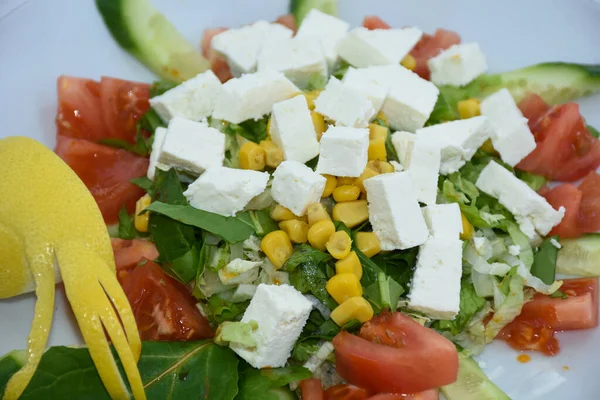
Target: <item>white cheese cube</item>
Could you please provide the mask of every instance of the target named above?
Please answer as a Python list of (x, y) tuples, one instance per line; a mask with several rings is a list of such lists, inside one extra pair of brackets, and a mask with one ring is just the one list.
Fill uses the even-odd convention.
[(304, 163), (316, 157), (319, 153), (319, 143), (305, 96), (300, 95), (288, 100), (282, 101), (274, 104), (271, 118), (270, 133), (272, 141), (283, 150), (285, 159)]
[(355, 67), (366, 67), (376, 65), (380, 65), (399, 64), (402, 59), (407, 55), (420, 39), (422, 35), (422, 31), (416, 28), (412, 27), (400, 29), (380, 29), (370, 30), (363, 27), (357, 27), (349, 32), (338, 44), (337, 50), (340, 56), (350, 64)]
[(478, 43), (466, 43), (454, 45), (432, 58), (428, 60), (427, 64), (431, 71), (431, 81), (437, 85), (447, 85), (464, 86), (471, 82), (476, 78), (487, 71), (487, 64), (485, 56), (481, 50)]
[(314, 102), (315, 106), (315, 111), (334, 121), (337, 125), (361, 128), (367, 127), (370, 120), (374, 117), (376, 113), (371, 102), (366, 94), (352, 87), (345, 85), (332, 75), (326, 87)]
[(298, 38), (297, 37), (287, 39), (266, 41), (259, 55), (257, 69), (259, 71), (273, 70), (281, 72), (300, 88), (306, 88), (309, 84), (310, 80), (319, 77), (326, 81), (328, 75), (326, 61), (318, 37), (310, 37)]
[(496, 135), (491, 138), (494, 147), (499, 153), (503, 161), (512, 167), (518, 163), (536, 148), (536, 144), (535, 139), (528, 126), (527, 120), (522, 114), (509, 91), (504, 88), (484, 99), (481, 103), (481, 114), (487, 117), (496, 127)]
[(440, 172), (443, 176), (457, 171), (468, 161), (472, 158), (475, 153), (487, 139), (495, 135), (495, 128), (485, 116), (478, 116), (473, 118), (449, 122), (418, 129), (416, 133), (420, 140), (426, 140), (436, 144), (441, 148), (441, 161)]
[(231, 302), (243, 302), (251, 299), (254, 295), (257, 289), (257, 285), (251, 284), (247, 284), (243, 283), (238, 285), (232, 295)]
[(206, 124), (192, 121), (179, 117), (174, 117), (169, 123), (162, 147), (158, 157), (157, 163), (169, 166), (196, 175), (202, 174), (207, 169), (213, 167), (221, 166), (223, 162), (225, 149), (225, 135), (216, 129), (210, 127)]
[(317, 173), (302, 163), (295, 161), (284, 161), (278, 166), (273, 175), (273, 179), (271, 188), (273, 199), (277, 202), (291, 211), (298, 216), (304, 216), (309, 205), (320, 201), (323, 192), (325, 187), (326, 178)]
[(363, 93), (368, 97), (372, 104), (376, 114), (380, 111), (388, 93), (390, 85), (384, 81), (370, 68), (365, 68), (357, 69), (349, 67), (342, 81), (344, 85), (355, 89)]
[(242, 284), (249, 284), (253, 282), (258, 278), (259, 272), (259, 266), (263, 263), (245, 260), (238, 258), (232, 260), (224, 267), (219, 270), (218, 273), (219, 278), (223, 284), (227, 285)]
[(316, 171), (320, 174), (326, 174), (343, 177), (357, 177), (362, 174), (368, 162), (369, 130), (365, 128), (355, 128), (330, 126), (323, 135), (320, 142), (321, 149)]
[(184, 194), (194, 208), (214, 213), (225, 216), (233, 216), (240, 211), (255, 197), (262, 193), (266, 188), (269, 178), (269, 174), (265, 172), (237, 169), (222, 167), (210, 168), (190, 185)]
[(300, 335), (312, 308), (312, 304), (298, 291), (290, 285), (270, 285), (260, 284), (240, 322), (247, 323), (251, 321), (256, 321), (259, 327), (252, 333), (257, 343), (256, 348), (248, 348), (238, 344), (231, 343), (229, 347), (254, 368), (276, 368), (284, 366), (291, 354), (294, 344)]
[(168, 171), (169, 167), (165, 165), (158, 162), (159, 157), (162, 150), (162, 146), (167, 133), (167, 129), (162, 127), (157, 127), (154, 134), (154, 139), (152, 145), (151, 153), (149, 159), (149, 164), (147, 173), (147, 177), (151, 180), (154, 180), (155, 172), (156, 168)]
[(418, 136), (414, 134), (406, 132), (397, 132), (392, 135), (392, 141), (403, 167), (411, 173), (419, 202), (429, 205), (436, 204), (437, 196), (439, 170), (441, 161), (440, 147), (436, 144), (426, 140), (417, 140)]
[(272, 71), (266, 71), (245, 75), (240, 78), (234, 78), (223, 84), (221, 94), (217, 100), (213, 114), (213, 118), (224, 120), (233, 123), (239, 123), (249, 119), (258, 119), (270, 112), (273, 105), (278, 102), (290, 98), (295, 94), (301, 92), (296, 86), (280, 72)]
[(149, 103), (161, 118), (166, 123), (175, 116), (181, 117), (195, 121), (200, 121), (204, 118), (208, 117), (212, 114), (217, 99), (221, 90), (221, 83), (211, 69), (188, 80), (158, 96), (149, 99)]
[(423, 244), (427, 239), (429, 232), (419, 205), (412, 177), (410, 172), (397, 172), (375, 176), (363, 182), (366, 191), (369, 204), (369, 217), (373, 230), (379, 239), (382, 250), (408, 249)]
[(349, 29), (349, 24), (342, 20), (322, 12), (317, 9), (311, 9), (304, 18), (297, 32), (295, 37), (300, 38), (313, 36), (319, 38), (323, 52), (325, 56), (329, 70), (333, 70), (338, 61), (337, 45), (341, 39), (343, 39)]
[(231, 71), (234, 76), (238, 77), (246, 73), (250, 73), (255, 71), (259, 52), (266, 40), (276, 40), (290, 38), (294, 32), (280, 24), (272, 24), (265, 21), (258, 21), (253, 24), (234, 29), (229, 29), (214, 36), (211, 41), (212, 48), (223, 55), (227, 60)]
[(536, 233), (542, 236), (547, 235), (553, 227), (560, 223), (565, 213), (563, 206), (557, 211), (540, 195), (506, 169), (492, 160), (482, 171), (476, 183), (478, 189), (495, 198), (513, 214), (521, 229), (530, 239), (535, 239)]
[(463, 231), (461, 212), (458, 203), (451, 203), (449, 204), (439, 204), (431, 205), (422, 208), (423, 214), (431, 235), (434, 237), (445, 237), (453, 239), (458, 238)]
[(454, 319), (460, 310), (460, 298), (462, 267), (462, 241), (457, 238), (453, 239), (445, 237), (431, 237), (420, 248), (409, 295), (409, 308), (423, 313), (431, 318), (450, 320)]

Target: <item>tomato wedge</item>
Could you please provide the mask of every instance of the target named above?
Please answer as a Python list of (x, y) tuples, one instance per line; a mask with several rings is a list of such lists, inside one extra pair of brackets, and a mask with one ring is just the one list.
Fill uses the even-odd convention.
[(125, 240), (117, 238), (111, 238), (111, 243), (115, 259), (117, 271), (126, 271), (135, 268), (142, 259), (155, 260), (159, 255), (158, 251), (154, 243), (148, 240), (141, 239)]
[(530, 93), (519, 102), (518, 106), (522, 113), (524, 117), (528, 119), (528, 122), (530, 129), (533, 128), (541, 116), (542, 117), (551, 107), (537, 94)]
[(549, 234), (549, 236), (558, 235), (562, 238), (572, 238), (580, 236), (581, 232), (579, 224), (579, 210), (582, 197), (582, 193), (578, 188), (571, 184), (562, 184), (544, 193), (543, 195), (553, 208), (558, 210), (561, 206), (566, 208), (565, 214), (559, 225), (555, 226)]
[(89, 140), (95, 142), (105, 137), (105, 131), (102, 119), (101, 108), (100, 84), (94, 80), (67, 76), (60, 76), (57, 80), (58, 106), (56, 118), (57, 134), (63, 136)]
[(589, 174), (588, 175), (579, 186), (582, 196), (579, 209), (580, 225), (582, 233), (590, 233), (600, 231), (600, 175), (594, 171)]
[(366, 16), (363, 21), (363, 22), (362, 26), (370, 30), (381, 29), (390, 29), (391, 27), (390, 25), (385, 22), (380, 18), (376, 16)]
[(338, 374), (350, 383), (365, 389), (372, 393), (415, 393), (435, 388), (454, 382), (458, 372), (458, 355), (455, 346), (447, 339), (430, 329), (422, 326), (404, 314), (384, 312), (363, 325), (358, 337), (343, 331), (332, 340), (336, 350), (336, 366)]
[(430, 71), (426, 62), (431, 58), (437, 56), (440, 52), (452, 46), (461, 42), (460, 36), (455, 32), (443, 29), (437, 29), (433, 35), (424, 34), (420, 40), (411, 51), (410, 54), (416, 59), (416, 67), (414, 71), (416, 73), (424, 79), (430, 80)]
[(431, 389), (426, 391), (414, 394), (406, 394), (408, 395), (400, 394), (380, 394), (370, 397), (369, 400), (430, 400), (439, 400), (439, 389)]
[(325, 390), (324, 397), (325, 400), (364, 400), (369, 398), (369, 394), (366, 390), (350, 384), (340, 384), (327, 388), (329, 389)]
[(291, 30), (295, 33), (297, 30), (297, 26), (296, 21), (294, 15), (290, 14), (286, 14), (278, 17), (275, 22), (280, 24), (290, 29)]
[(302, 396), (302, 400), (324, 400), (324, 393), (320, 379), (314, 378), (306, 379), (300, 382), (300, 387)]
[(222, 82), (225, 82), (233, 77), (226, 59), (211, 48), (211, 44), (212, 38), (216, 35), (228, 29), (220, 26), (220, 28), (205, 29), (203, 35), (201, 42), (201, 47), (203, 55), (211, 62), (211, 69)]

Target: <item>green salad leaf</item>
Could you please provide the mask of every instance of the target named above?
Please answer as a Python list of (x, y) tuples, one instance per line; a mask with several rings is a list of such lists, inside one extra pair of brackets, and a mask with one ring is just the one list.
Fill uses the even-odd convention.
[(287, 387), (290, 383), (310, 378), (312, 375), (309, 370), (300, 366), (295, 366), (257, 370), (244, 363), (240, 368), (240, 376), (239, 393), (235, 400), (280, 400), (286, 398), (292, 399), (295, 397)]
[(154, 184), (152, 180), (145, 176), (141, 177), (140, 177), (132, 179), (129, 181), (144, 190), (150, 194), (152, 194), (154, 189)]
[(268, 135), (267, 129), (269, 117), (268, 115), (258, 120), (254, 120), (252, 119), (244, 121), (238, 124), (229, 124), (225, 129), (226, 133), (232, 135), (239, 135), (244, 138), (253, 142), (258, 143), (263, 140), (266, 140)]
[(531, 267), (531, 274), (539, 279), (546, 284), (550, 285), (555, 281), (556, 265), (558, 253), (558, 249), (551, 241), (558, 241), (558, 236), (553, 236), (555, 237), (546, 238), (539, 247), (536, 253), (535, 252), (533, 263)]
[(303, 294), (310, 293), (318, 299), (330, 309), (333, 309), (338, 305), (329, 294), (326, 289), (326, 285), (329, 278), (327, 274), (327, 268), (326, 263), (322, 262), (320, 252), (316, 249), (314, 253), (305, 253), (302, 261), (293, 261), (298, 263), (294, 269), (290, 272), (289, 276), (291, 285)]
[(0, 358), (0, 396), (4, 391), (6, 386), (11, 376), (19, 370), (26, 364), (27, 360), (25, 351), (17, 350), (13, 350)]
[(164, 79), (162, 79), (153, 82), (149, 90), (150, 98), (155, 97), (161, 95), (179, 85), (179, 83)]
[(461, 283), (460, 300), (460, 309), (459, 313), (454, 320), (439, 320), (434, 323), (435, 330), (450, 331), (452, 335), (457, 335), (467, 328), (474, 315), (480, 311), (484, 306), (486, 302), (484, 298), (478, 296), (476, 292), (473, 284), (469, 278), (463, 278)]
[(253, 335), (253, 333), (258, 327), (258, 323), (253, 320), (246, 323), (240, 322), (225, 321), (219, 325), (214, 338), (215, 343), (220, 345), (227, 346), (231, 343), (235, 343), (248, 348), (254, 348), (258, 345), (256, 339)]
[(540, 175), (538, 175), (525, 171), (519, 170), (515, 170), (516, 176), (523, 181), (536, 192), (540, 190), (547, 182), (546, 178)]
[(247, 301), (239, 303), (235, 303), (224, 299), (217, 294), (210, 296), (206, 304), (209, 313), (208, 317), (217, 323), (220, 324), (226, 321), (237, 321), (241, 319), (250, 302), (251, 301)]
[(600, 131), (594, 127), (590, 125), (587, 125), (587, 128), (592, 136), (595, 138), (599, 138), (600, 134)]
[(448, 101), (444, 93), (440, 93), (437, 100), (433, 110), (429, 118), (425, 124), (425, 126), (429, 126), (439, 124), (445, 122), (457, 120), (459, 117), (457, 110)]
[(341, 60), (338, 65), (336, 70), (332, 73), (332, 77), (333, 76), (339, 80), (342, 80), (347, 71), (350, 67), (350, 64), (344, 60)]
[(134, 220), (129, 214), (124, 205), (119, 212), (118, 217), (118, 235), (120, 239), (130, 240), (138, 237), (138, 233), (134, 225)]
[(403, 287), (397, 282), (389, 276), (387, 276), (384, 272), (380, 272), (378, 275), (377, 281), (366, 287), (362, 295), (373, 305), (376, 312), (386, 309), (395, 310), (397, 307), (400, 296), (404, 293)]

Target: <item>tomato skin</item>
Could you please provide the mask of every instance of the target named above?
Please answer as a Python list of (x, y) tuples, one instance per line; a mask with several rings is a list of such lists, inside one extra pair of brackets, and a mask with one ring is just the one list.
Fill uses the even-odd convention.
[(297, 26), (296, 21), (294, 15), (290, 14), (286, 14), (278, 17), (275, 22), (284, 26), (296, 33), (297, 29)]
[(583, 193), (576, 187), (571, 184), (562, 184), (542, 194), (554, 209), (558, 210), (561, 206), (565, 208), (565, 214), (560, 224), (554, 227), (549, 234), (549, 236), (559, 235), (562, 238), (574, 238), (580, 236), (581, 232), (579, 225), (579, 211)]
[(212, 329), (207, 321), (195, 306), (196, 301), (188, 292), (186, 287), (169, 276), (156, 264), (151, 261), (147, 261), (142, 265), (138, 266), (122, 278), (121, 283), (124, 291), (131, 305), (142, 340), (179, 341), (187, 341), (205, 339), (214, 336)]
[(302, 400), (323, 400), (325, 399), (323, 390), (320, 379), (314, 378), (306, 379), (300, 382), (300, 387), (302, 396)]
[(116, 238), (111, 238), (111, 243), (115, 257), (115, 262), (117, 271), (126, 271), (135, 268), (142, 259), (155, 260), (159, 255), (158, 251), (154, 243), (148, 240), (140, 239), (127, 240)]
[(93, 80), (62, 75), (57, 80), (58, 106), (56, 120), (57, 131), (58, 135), (75, 138), (86, 139), (95, 142), (105, 137), (105, 133), (101, 115), (100, 84)]
[(404, 314), (384, 312), (362, 326), (359, 337), (342, 331), (332, 340), (336, 350), (336, 366), (338, 374), (347, 381), (365, 389), (372, 393), (415, 393), (449, 384), (456, 380), (458, 371), (458, 356), (456, 348), (450, 341), (429, 328), (425, 328)]
[(324, 400), (365, 400), (369, 398), (369, 394), (366, 390), (350, 384), (339, 384), (328, 388), (324, 393)]
[(233, 77), (226, 59), (211, 48), (211, 44), (212, 38), (216, 35), (228, 29), (224, 27), (218, 27), (220, 28), (205, 29), (203, 35), (201, 42), (201, 47), (203, 55), (211, 62), (211, 69), (219, 79), (222, 82), (226, 82)]
[(424, 79), (430, 80), (430, 71), (427, 62), (430, 58), (437, 56), (440, 52), (452, 46), (461, 42), (460, 36), (455, 32), (443, 29), (437, 29), (433, 35), (424, 34), (420, 40), (410, 52), (410, 54), (416, 59), (416, 67), (414, 72)]
[(529, 93), (519, 102), (518, 106), (524, 117), (528, 119), (528, 124), (531, 130), (536, 123), (551, 107), (538, 95), (533, 93)]
[(376, 16), (365, 16), (363, 22), (362, 26), (370, 30), (381, 29), (390, 29), (391, 27), (388, 23), (384, 22), (380, 17)]
[(587, 175), (579, 187), (582, 194), (582, 197), (579, 209), (580, 226), (582, 233), (592, 233), (600, 230), (600, 175), (594, 171)]

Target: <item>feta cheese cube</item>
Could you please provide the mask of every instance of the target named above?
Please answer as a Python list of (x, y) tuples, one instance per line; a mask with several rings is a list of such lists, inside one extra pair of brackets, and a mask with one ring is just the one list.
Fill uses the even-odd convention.
[(179, 117), (174, 117), (169, 123), (167, 130), (157, 162), (192, 174), (198, 175), (203, 173), (207, 169), (213, 167), (221, 166), (223, 162), (225, 149), (225, 135), (216, 129), (210, 127), (206, 124), (192, 121)]
[(411, 173), (419, 202), (429, 205), (436, 204), (438, 184), (438, 178), (441, 160), (440, 148), (436, 144), (426, 140), (417, 140), (418, 137), (414, 134), (406, 132), (397, 132), (392, 135), (392, 142), (404, 168)]
[(317, 9), (311, 9), (304, 18), (297, 32), (295, 37), (300, 38), (313, 36), (319, 38), (322, 49), (326, 59), (329, 70), (333, 70), (339, 59), (337, 51), (337, 45), (340, 40), (344, 38), (349, 29), (349, 24), (342, 20), (322, 12)]
[(365, 169), (368, 161), (369, 130), (365, 128), (360, 128), (338, 127), (330, 126), (321, 138), (320, 144), (321, 148), (316, 171), (320, 174), (327, 174), (335, 176), (348, 177), (357, 177), (361, 175)]
[(233, 216), (240, 211), (255, 197), (262, 193), (266, 188), (269, 178), (269, 174), (265, 172), (237, 169), (222, 167), (215, 167), (210, 168), (190, 185), (184, 194), (194, 208), (214, 213), (225, 216)]
[(258, 71), (274, 70), (281, 72), (300, 88), (306, 88), (309, 84), (310, 80), (316, 77), (326, 80), (328, 75), (325, 57), (318, 37), (309, 37), (299, 38), (295, 37), (293, 38), (267, 41), (259, 54), (257, 68)]
[(454, 239), (458, 238), (463, 231), (461, 212), (458, 203), (452, 203), (448, 204), (440, 204), (430, 205), (421, 209), (430, 232), (431, 236), (436, 237), (445, 237)]
[(214, 109), (215, 104), (221, 90), (221, 83), (211, 69), (188, 80), (158, 96), (149, 99), (150, 104), (164, 122), (168, 123), (170, 119), (176, 116), (182, 117), (194, 121), (199, 121), (211, 115)]
[(151, 180), (154, 180), (155, 172), (156, 168), (163, 170), (167, 170), (170, 168), (166, 165), (162, 164), (158, 162), (159, 157), (162, 150), (162, 146), (167, 133), (167, 129), (162, 127), (157, 127), (154, 134), (154, 140), (152, 146), (151, 153), (149, 159), (149, 164), (147, 173), (147, 177)]
[(301, 91), (295, 85), (280, 72), (272, 71), (266, 71), (245, 75), (240, 78), (234, 78), (223, 84), (221, 93), (217, 100), (213, 114), (213, 118), (224, 120), (233, 123), (237, 124), (249, 119), (258, 119), (270, 112), (273, 105), (278, 102), (290, 98)]
[(222, 283), (226, 285), (243, 284), (249, 284), (253, 282), (258, 278), (259, 272), (259, 266), (263, 263), (245, 260), (237, 258), (228, 263), (225, 267), (221, 268), (218, 272), (218, 276)]
[(457, 171), (468, 161), (472, 158), (475, 153), (487, 139), (495, 135), (495, 130), (493, 124), (484, 116), (480, 116), (469, 119), (460, 120), (418, 129), (416, 133), (420, 140), (426, 140), (436, 144), (441, 148), (441, 157), (440, 174), (446, 175)]
[(374, 231), (379, 239), (382, 250), (406, 249), (423, 244), (429, 235), (428, 229), (418, 203), (416, 190), (410, 172), (397, 172), (375, 176), (366, 180), (363, 184), (366, 190), (369, 206), (369, 218)]
[(285, 159), (304, 163), (312, 159), (318, 155), (320, 149), (315, 129), (305, 96), (299, 95), (287, 100), (276, 103), (273, 106), (271, 118), (270, 133), (272, 141), (283, 150)]
[(298, 216), (304, 216), (309, 205), (320, 201), (323, 192), (325, 187), (326, 178), (317, 173), (302, 163), (295, 161), (284, 161), (278, 166), (273, 175), (273, 179), (271, 188), (273, 199), (277, 202), (291, 211)]
[(342, 81), (344, 85), (355, 89), (363, 93), (368, 97), (372, 104), (376, 114), (380, 111), (386, 98), (389, 88), (389, 84), (378, 77), (378, 75), (370, 68), (365, 68), (357, 69), (349, 67)]
[(259, 52), (266, 41), (283, 39), (292, 37), (294, 32), (280, 24), (274, 23), (270, 23), (261, 20), (253, 24), (234, 29), (228, 29), (214, 36), (211, 41), (212, 48), (223, 55), (227, 60), (231, 71), (234, 76), (239, 77), (243, 74), (250, 73), (255, 71)]
[(494, 147), (499, 153), (503, 161), (513, 167), (536, 148), (536, 144), (535, 139), (528, 126), (527, 120), (522, 114), (509, 91), (504, 88), (484, 99), (481, 103), (481, 114), (487, 117), (496, 127), (496, 135), (491, 138)]
[(437, 237), (431, 237), (420, 248), (409, 295), (409, 308), (423, 313), (431, 318), (449, 320), (454, 319), (460, 310), (460, 298), (462, 267), (462, 242), (459, 238)]
[(289, 358), (294, 345), (300, 335), (312, 308), (312, 304), (298, 291), (290, 285), (270, 285), (260, 284), (240, 322), (247, 323), (251, 321), (256, 321), (259, 327), (252, 333), (257, 343), (256, 348), (247, 348), (242, 345), (231, 343), (229, 347), (254, 368), (272, 368), (283, 367)]
[(540, 195), (506, 169), (492, 160), (482, 171), (476, 183), (478, 189), (495, 198), (513, 214), (522, 231), (531, 239), (536, 238), (536, 233), (542, 236), (547, 235), (553, 227), (560, 223), (566, 210), (562, 207), (557, 211)]
[(337, 125), (361, 128), (367, 127), (370, 120), (374, 117), (376, 113), (371, 102), (366, 94), (352, 87), (345, 85), (332, 75), (326, 87), (314, 102), (315, 106), (315, 111), (334, 121)]
[(363, 27), (358, 27), (348, 32), (345, 36), (338, 44), (337, 50), (340, 56), (350, 64), (355, 67), (366, 67), (376, 65), (380, 65), (399, 64), (402, 59), (407, 55), (420, 39), (422, 35), (422, 31), (416, 28), (412, 27), (400, 29), (380, 29), (370, 30)]
[(466, 85), (482, 74), (486, 72), (488, 67), (485, 56), (481, 50), (478, 43), (464, 43), (454, 45), (443, 51), (438, 55), (428, 60), (427, 64), (431, 72), (431, 81), (437, 85), (449, 85), (462, 86)]

